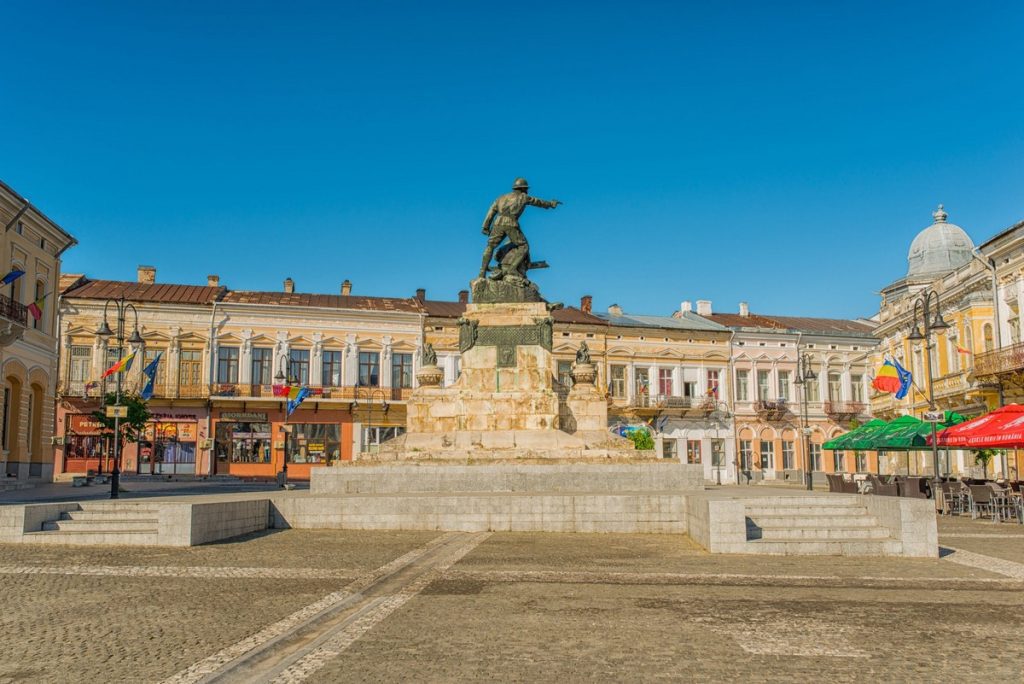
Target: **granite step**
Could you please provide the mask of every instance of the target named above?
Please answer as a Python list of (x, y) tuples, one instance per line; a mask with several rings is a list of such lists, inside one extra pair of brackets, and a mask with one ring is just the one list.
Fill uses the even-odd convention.
[(42, 531), (111, 532), (132, 531), (150, 531), (156, 533), (159, 522), (155, 517), (151, 519), (127, 519), (105, 520), (71, 520), (67, 519), (43, 522)]
[(149, 508), (140, 508), (133, 510), (116, 509), (112, 510), (96, 510), (68, 511), (61, 514), (61, 520), (90, 521), (106, 521), (121, 520), (150, 519), (155, 521), (158, 517), (158, 510)]
[(902, 542), (895, 540), (833, 539), (829, 540), (749, 540), (745, 546), (744, 551), (751, 554), (780, 555), (824, 555), (847, 556), (896, 556), (902, 553)]
[(853, 517), (867, 515), (867, 509), (862, 505), (833, 505), (823, 504), (798, 506), (786, 505), (770, 506), (758, 504), (754, 505), (748, 504), (745, 508), (747, 516), (753, 518), (761, 516), (789, 516), (793, 517), (840, 516)]
[(159, 536), (156, 529), (149, 529), (112, 531), (96, 530), (57, 530), (25, 533), (24, 538), (32, 543), (47, 543), (63, 545), (159, 545)]
[(765, 515), (747, 516), (747, 526), (754, 525), (761, 527), (793, 527), (818, 528), (838, 526), (853, 527), (870, 527), (879, 526), (878, 520), (865, 512), (861, 515), (823, 515), (805, 516), (783, 515)]
[(748, 527), (748, 540), (755, 541), (759, 533), (761, 540), (796, 540), (800, 541), (811, 540), (853, 540), (870, 539), (887, 540), (891, 538), (888, 530), (880, 527), (835, 527), (812, 528), (790, 527), (762, 527), (752, 531)]

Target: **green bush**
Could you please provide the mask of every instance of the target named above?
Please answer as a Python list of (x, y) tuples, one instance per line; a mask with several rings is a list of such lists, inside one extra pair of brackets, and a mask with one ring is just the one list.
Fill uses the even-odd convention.
[(648, 430), (644, 429), (638, 429), (628, 433), (628, 437), (633, 443), (636, 450), (652, 450), (655, 448), (654, 439)]

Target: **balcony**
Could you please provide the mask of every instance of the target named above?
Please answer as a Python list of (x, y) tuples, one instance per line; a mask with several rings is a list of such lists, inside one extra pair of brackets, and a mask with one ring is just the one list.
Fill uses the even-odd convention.
[(837, 422), (853, 420), (864, 413), (867, 406), (864, 402), (850, 401), (828, 401), (824, 403), (824, 411), (830, 420)]
[(1024, 372), (1024, 343), (1019, 343), (976, 355), (974, 362), (974, 375), (978, 377), (1012, 374)]
[(757, 416), (762, 419), (771, 421), (784, 419), (789, 415), (790, 411), (787, 400), (782, 399), (776, 400), (758, 400), (754, 406)]
[(28, 311), (26, 306), (15, 301), (5, 295), (0, 295), (0, 317), (17, 324), (23, 327), (27, 325)]
[[(309, 399), (347, 401), (373, 401), (384, 400), (390, 402), (408, 400), (413, 388), (390, 388), (355, 386), (310, 386)], [(209, 387), (209, 396), (214, 399), (254, 399), (281, 400), (285, 398), (274, 394), (275, 385), (255, 385), (236, 383), (215, 383)]]

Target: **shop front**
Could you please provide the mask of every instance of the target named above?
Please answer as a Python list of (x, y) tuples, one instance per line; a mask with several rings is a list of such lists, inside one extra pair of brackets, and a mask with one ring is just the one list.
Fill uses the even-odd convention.
[(106, 445), (107, 439), (102, 435), (103, 425), (91, 414), (72, 414), (65, 415), (65, 429), (63, 439), (63, 450), (64, 458), (61, 471), (66, 473), (109, 472), (110, 466)]
[(347, 410), (326, 409), (308, 410), (302, 408), (286, 418), (282, 410), (240, 412), (214, 409), (214, 456), (216, 473), (244, 477), (272, 479), (283, 469), (287, 459), (288, 479), (309, 480), (311, 467), (324, 466), (336, 461), (351, 459), (352, 430), (351, 416)]

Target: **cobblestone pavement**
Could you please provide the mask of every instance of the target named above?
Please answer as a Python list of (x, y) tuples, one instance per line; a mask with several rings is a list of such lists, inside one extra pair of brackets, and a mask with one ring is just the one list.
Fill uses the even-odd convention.
[(188, 549), (63, 548), (0, 544), (0, 627), (11, 645), (0, 660), (0, 681), (87, 682), (309, 681), (655, 680), (850, 681), (962, 678), (1021, 681), (1024, 564), (994, 553), (1024, 539), (965, 535), (1016, 534), (1009, 526), (958, 520), (940, 523), (940, 544), (958, 549), (939, 560), (711, 556), (677, 535), (450, 534), (415, 532), (284, 531)]

